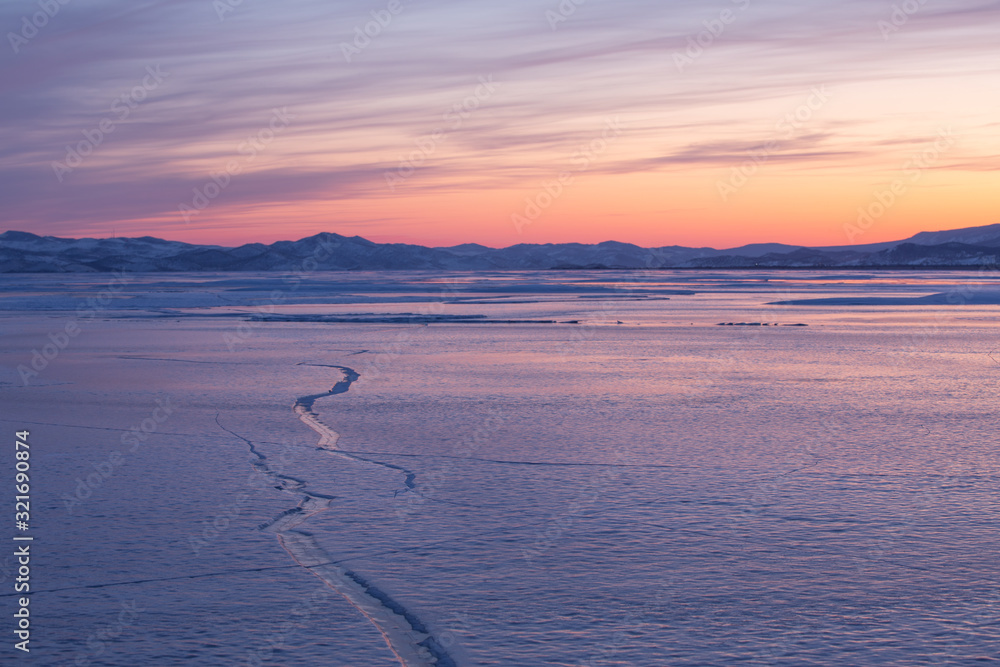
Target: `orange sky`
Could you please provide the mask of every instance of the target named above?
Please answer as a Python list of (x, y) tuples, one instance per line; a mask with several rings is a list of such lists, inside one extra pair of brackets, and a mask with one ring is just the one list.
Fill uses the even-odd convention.
[[(4, 61), (5, 119), (0, 167), (7, 228), (64, 236), (146, 236), (225, 245), (299, 238), (324, 231), (426, 245), (625, 241), (639, 244), (729, 247), (756, 242), (835, 246), (901, 239), (920, 232), (1000, 222), (997, 173), (1000, 48), (990, 27), (1000, 10), (963, 0), (941, 8), (925, 5), (900, 24), (886, 23), (888, 8), (861, 2), (806, 2), (794, 12), (775, 0), (651, 8), (643, 3), (589, 4), (558, 23), (546, 19), (547, 4), (520, 0), (501, 6), (465, 7), (436, 2), (408, 5), (363, 48), (346, 49), (366, 13), (311, 1), (292, 8), (243, 6), (229, 15), (205, 17), (206, 8), (185, 3), (169, 12), (158, 5), (66, 15)], [(721, 28), (715, 19), (728, 7), (730, 21)], [(877, 214), (859, 227), (860, 211)]]

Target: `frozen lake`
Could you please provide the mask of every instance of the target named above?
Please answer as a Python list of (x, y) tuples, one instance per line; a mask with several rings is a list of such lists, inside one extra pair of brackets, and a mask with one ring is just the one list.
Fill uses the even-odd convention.
[[(33, 476), (32, 656), (39, 664), (158, 665), (967, 665), (996, 660), (1000, 641), (1000, 552), (996, 385), (1000, 375), (1000, 275), (994, 273), (798, 272), (554, 272), (493, 274), (319, 273), (296, 277), (237, 274), (3, 276), (0, 280), (0, 421), (8, 432), (31, 430)], [(5, 609), (13, 609), (14, 557), (0, 557)]]

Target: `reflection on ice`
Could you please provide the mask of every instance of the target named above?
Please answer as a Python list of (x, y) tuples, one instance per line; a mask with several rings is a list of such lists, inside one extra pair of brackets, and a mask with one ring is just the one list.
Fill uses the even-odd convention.
[[(72, 662), (82, 617), (116, 615), (122, 599), (156, 600), (133, 629), (107, 645), (102, 664), (245, 664), (249, 653), (282, 665), (672, 664), (970, 664), (996, 652), (997, 471), (995, 446), (997, 289), (993, 277), (959, 273), (659, 272), (546, 272), (486, 275), (316, 274), (294, 288), (274, 276), (138, 276), (88, 317), (76, 310), (103, 289), (95, 278), (32, 276), (0, 290), (4, 418), (10, 428), (30, 426), (39, 443), (39, 501), (59, 509), (61, 494), (100, 468), (159, 398), (177, 406), (173, 417), (66, 519), (39, 529), (48, 560), (32, 604), (45, 610), (48, 663)], [(74, 317), (81, 332), (26, 385), (16, 370)], [(333, 594), (300, 610), (320, 584)]]

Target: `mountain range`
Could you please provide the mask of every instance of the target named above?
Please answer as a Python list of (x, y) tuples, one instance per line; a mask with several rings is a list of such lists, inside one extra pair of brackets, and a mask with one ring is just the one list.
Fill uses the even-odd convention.
[(1000, 224), (937, 232), (923, 232), (905, 240), (864, 245), (829, 247), (809, 247), (778, 244), (755, 244), (724, 250), (675, 246), (648, 248), (612, 241), (596, 244), (520, 244), (500, 249), (470, 243), (446, 248), (394, 243), (379, 244), (357, 236), (349, 237), (326, 232), (295, 241), (281, 241), (270, 244), (251, 243), (235, 247), (190, 244), (151, 237), (130, 238), (78, 239), (41, 236), (19, 230), (0, 233), (0, 273), (39, 273), (131, 271), (136, 272), (218, 271), (379, 270), (441, 270), (445, 271), (667, 268), (735, 269), (774, 268), (966, 268), (1000, 264)]

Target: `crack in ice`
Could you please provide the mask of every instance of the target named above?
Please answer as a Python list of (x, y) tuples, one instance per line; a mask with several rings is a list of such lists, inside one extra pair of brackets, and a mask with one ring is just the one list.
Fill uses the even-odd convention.
[[(307, 481), (278, 473), (268, 466), (265, 457), (248, 439), (233, 433), (247, 444), (256, 459), (252, 464), (255, 470), (275, 480), (277, 489), (291, 493), (303, 494), (303, 498), (297, 506), (284, 511), (258, 528), (276, 534), (278, 541), (296, 563), (311, 572), (340, 594), (378, 629), (390, 650), (403, 667), (455, 667), (456, 663), (419, 618), (362, 576), (339, 565), (317, 542), (313, 536), (296, 529), (311, 517), (328, 509), (335, 497), (306, 491)], [(318, 448), (341, 457), (390, 469), (404, 474), (407, 491), (414, 490), (416, 473), (401, 467), (349, 454), (336, 448), (340, 434), (321, 422), (313, 409), (315, 400), (347, 392), (360, 375), (350, 368), (339, 366), (329, 366), (341, 371), (344, 377), (327, 392), (298, 398), (293, 405), (293, 410), (301, 420), (319, 435)]]

